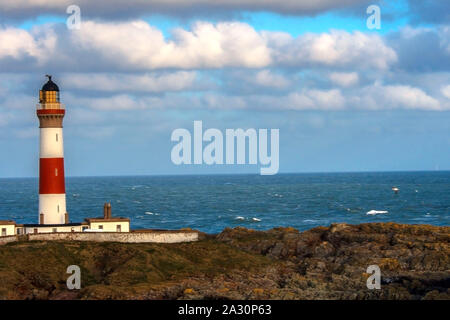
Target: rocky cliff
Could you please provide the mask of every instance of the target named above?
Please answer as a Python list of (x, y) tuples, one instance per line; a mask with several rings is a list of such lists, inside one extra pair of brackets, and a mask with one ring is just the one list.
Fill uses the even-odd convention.
[[(319, 227), (301, 233), (292, 228), (277, 228), (267, 231), (256, 231), (243, 228), (226, 229), (218, 235), (203, 234), (201, 241), (193, 243), (163, 244), (135, 244), (45, 241), (19, 242), (0, 246), (0, 299), (450, 299), (450, 227), (439, 227), (424, 225), (405, 225), (390, 223), (371, 223), (358, 225), (335, 224), (328, 227)], [(67, 290), (66, 285), (66, 270), (69, 265), (78, 265), (81, 269), (81, 290)], [(369, 290), (365, 284), (369, 274), (364, 273), (369, 265), (378, 265), (381, 270), (381, 289)]]

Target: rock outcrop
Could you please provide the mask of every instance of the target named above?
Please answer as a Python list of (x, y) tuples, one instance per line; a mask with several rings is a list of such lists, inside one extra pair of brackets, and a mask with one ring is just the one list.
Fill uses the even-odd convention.
[[(202, 235), (202, 240), (194, 243), (164, 244), (135, 244), (68, 242), (19, 242), (0, 246), (0, 299), (7, 299), (450, 299), (450, 227), (440, 227), (425, 225), (404, 225), (392, 223), (370, 223), (358, 225), (334, 224), (329, 227), (318, 227), (302, 233), (292, 228), (277, 228), (266, 231), (258, 231), (242, 228), (226, 229), (217, 235)], [(67, 267), (73, 264), (80, 266), (82, 274), (81, 290), (70, 291), (66, 289)], [(368, 265), (378, 265), (381, 271), (381, 289), (368, 290), (366, 283), (369, 276), (366, 272)]]

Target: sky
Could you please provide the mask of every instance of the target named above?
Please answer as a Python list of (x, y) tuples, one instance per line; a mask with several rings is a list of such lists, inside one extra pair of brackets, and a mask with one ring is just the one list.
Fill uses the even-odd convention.
[[(394, 0), (390, 1), (362, 0), (190, 0), (121, 0), (75, 1), (80, 9), (81, 22), (78, 29), (69, 29), (66, 23), (71, 15), (66, 12), (73, 0), (0, 0), (0, 177), (34, 177), (38, 175), (39, 129), (35, 111), (39, 90), (46, 81), (45, 74), (52, 74), (61, 91), (61, 99), (66, 108), (64, 125), (65, 163), (67, 176), (260, 173), (260, 165), (175, 165), (171, 160), (171, 151), (176, 143), (170, 140), (174, 129), (185, 128), (192, 133), (194, 120), (201, 120), (204, 129), (279, 129), (279, 173), (304, 172), (450, 170), (450, 2), (434, 0)], [(371, 4), (380, 8), (380, 29), (368, 29), (367, 20), (373, 13), (366, 11)]]

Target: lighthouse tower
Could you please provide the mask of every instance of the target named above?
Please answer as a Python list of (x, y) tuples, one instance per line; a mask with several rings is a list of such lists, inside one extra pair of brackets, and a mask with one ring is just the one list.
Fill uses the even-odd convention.
[(60, 102), (59, 89), (57, 85), (52, 81), (51, 76), (47, 75), (48, 81), (42, 88), (39, 93), (39, 103), (37, 106), (37, 115), (39, 119), (40, 127), (40, 151), (39, 174), (39, 224), (65, 224), (69, 223), (68, 213), (66, 211), (65, 179), (64, 172), (63, 128), (63, 120), (65, 113), (64, 107)]

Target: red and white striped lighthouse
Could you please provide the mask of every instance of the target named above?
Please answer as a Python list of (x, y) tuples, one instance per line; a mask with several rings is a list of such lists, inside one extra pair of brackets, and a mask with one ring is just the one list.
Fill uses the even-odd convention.
[(58, 86), (52, 81), (51, 76), (47, 75), (48, 81), (43, 87), (39, 94), (39, 103), (37, 106), (37, 114), (40, 124), (40, 151), (39, 174), (39, 224), (65, 224), (69, 222), (68, 215), (66, 211), (65, 179), (64, 172), (63, 126), (63, 120), (65, 113), (64, 106), (60, 103), (59, 90)]

